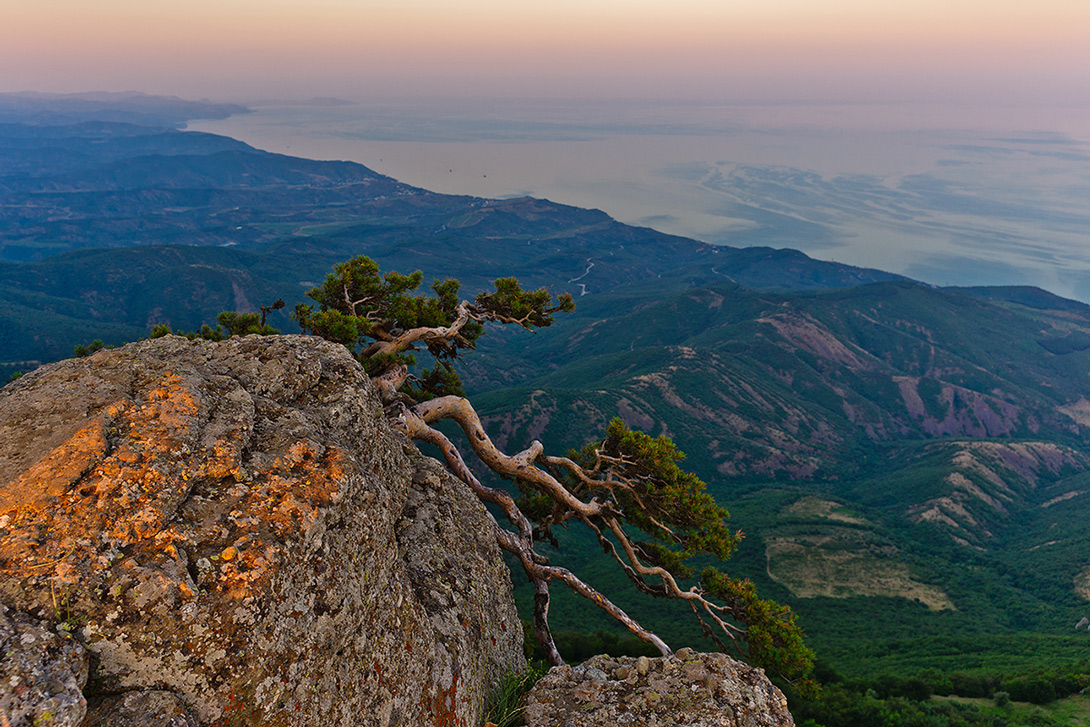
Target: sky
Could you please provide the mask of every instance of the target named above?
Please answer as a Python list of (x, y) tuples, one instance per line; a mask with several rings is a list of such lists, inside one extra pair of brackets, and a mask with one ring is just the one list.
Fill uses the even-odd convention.
[(1085, 0), (538, 0), (103, 0), (0, 0), (0, 91), (80, 92), (136, 90), (218, 100), (336, 96), (354, 99), (406, 95), (700, 99), (952, 99), (1063, 106), (1090, 102), (1090, 3)]

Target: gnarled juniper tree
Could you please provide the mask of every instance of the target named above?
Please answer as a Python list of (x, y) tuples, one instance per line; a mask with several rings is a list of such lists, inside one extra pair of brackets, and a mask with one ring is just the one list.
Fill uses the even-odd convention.
[[(615, 618), (634, 634), (669, 655), (670, 647), (569, 569), (550, 563), (534, 546), (557, 525), (581, 521), (642, 593), (686, 601), (706, 632), (724, 649), (728, 642), (752, 660), (790, 679), (806, 676), (812, 660), (789, 609), (758, 598), (750, 581), (731, 578), (710, 567), (704, 569), (697, 585), (683, 587), (678, 581), (692, 575), (684, 563), (699, 552), (724, 560), (731, 555), (741, 537), (726, 526), (727, 513), (705, 491), (705, 483), (676, 464), (683, 456), (670, 440), (628, 429), (619, 419), (612, 420), (603, 438), (566, 457), (547, 455), (537, 440), (516, 455), (502, 452), (488, 436), (474, 408), (464, 396), (452, 363), (481, 337), (486, 323), (516, 324), (530, 330), (552, 324), (553, 314), (574, 308), (571, 295), (553, 296), (546, 290), (524, 291), (513, 277), (494, 281), (494, 290), (466, 301), (459, 297), (459, 282), (449, 279), (433, 283), (430, 294), (418, 293), (423, 274), (380, 273), (374, 261), (361, 256), (338, 265), (322, 284), (306, 294), (318, 305), (298, 304), (293, 315), (304, 331), (346, 345), (373, 379), (391, 425), (413, 439), (429, 442), (440, 450), (450, 470), (484, 501), (497, 507), (509, 521), (507, 527), (492, 519), (498, 545), (516, 557), (535, 589), (533, 627), (549, 662), (563, 663), (548, 627), (549, 584), (558, 580)], [(492, 471), (516, 483), (520, 496), (484, 484), (476, 477), (453, 442), (434, 425), (445, 418), (459, 424), (476, 456)], [(415, 353), (428, 352), (434, 367), (414, 375)]]

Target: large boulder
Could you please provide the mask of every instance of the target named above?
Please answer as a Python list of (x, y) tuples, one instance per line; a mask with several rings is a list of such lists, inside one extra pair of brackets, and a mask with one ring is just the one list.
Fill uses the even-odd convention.
[(524, 669), (520, 623), (511, 598), (510, 579), (493, 539), (491, 518), (469, 490), (388, 428), (368, 378), (344, 348), (315, 338), (282, 336), (233, 339), (215, 343), (167, 337), (42, 367), (0, 391), (0, 603), (63, 623), (90, 652), (92, 714), (114, 698), (140, 705), (194, 711), (201, 723), (223, 725), (473, 725), (485, 692), (503, 673)]
[(762, 671), (720, 653), (702, 654), (686, 648), (669, 657), (646, 658), (596, 656), (580, 665), (555, 667), (526, 695), (525, 722), (528, 727), (792, 727), (794, 722), (782, 692), (771, 683)]

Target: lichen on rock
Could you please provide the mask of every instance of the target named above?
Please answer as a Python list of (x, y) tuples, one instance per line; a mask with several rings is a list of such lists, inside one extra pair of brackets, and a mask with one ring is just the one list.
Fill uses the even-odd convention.
[(166, 337), (40, 368), (0, 392), (0, 603), (55, 620), (56, 598), (92, 659), (91, 691), (98, 696), (148, 689), (172, 693), (206, 725), (472, 725), (491, 679), (523, 667), (520, 624), (511, 599), (511, 588), (485, 509), (462, 484), (388, 428), (368, 378), (343, 347), (307, 336), (248, 337), (215, 343)]

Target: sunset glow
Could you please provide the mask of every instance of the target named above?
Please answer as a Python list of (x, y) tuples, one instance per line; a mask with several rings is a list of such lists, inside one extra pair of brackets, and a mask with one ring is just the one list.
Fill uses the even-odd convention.
[(530, 94), (517, 81), (547, 82), (556, 93), (664, 96), (751, 94), (805, 96), (809, 79), (821, 78), (829, 94), (918, 92), (922, 80), (938, 82), (937, 94), (989, 84), (998, 92), (1087, 93), (1090, 58), (1090, 4), (1080, 0), (1043, 0), (1039, 2), (959, 2), (765, 1), (558, 0), (548, 3), (416, 0), (398, 2), (199, 0), (182, 4), (128, 0), (13, 2), (0, 11), (0, 62), (5, 70), (0, 90), (82, 91), (131, 89), (222, 98), (325, 93), (353, 96), (383, 89), (429, 93), (440, 87), (451, 93)]

